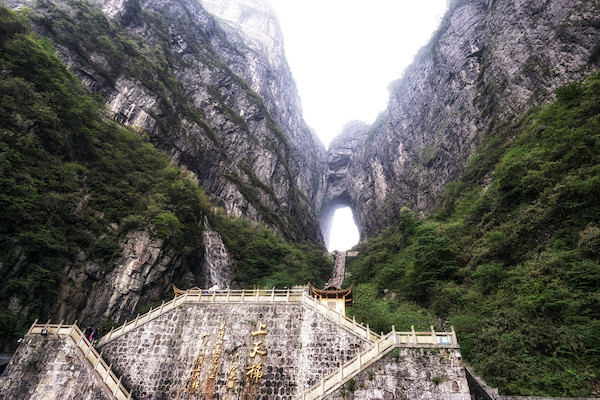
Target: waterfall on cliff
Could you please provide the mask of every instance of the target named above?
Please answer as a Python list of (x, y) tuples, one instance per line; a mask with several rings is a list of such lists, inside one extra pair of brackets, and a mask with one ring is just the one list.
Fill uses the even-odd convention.
[(204, 254), (203, 267), (205, 282), (205, 287), (209, 288), (216, 285), (221, 289), (229, 288), (233, 277), (233, 273), (231, 269), (232, 265), (231, 259), (218, 232), (210, 230), (206, 230), (203, 234), (203, 240), (205, 248)]

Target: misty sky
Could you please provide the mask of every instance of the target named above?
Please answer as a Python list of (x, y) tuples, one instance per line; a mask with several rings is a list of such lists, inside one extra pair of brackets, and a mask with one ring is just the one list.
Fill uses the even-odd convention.
[[(389, 83), (401, 77), (404, 70), (411, 62), (418, 50), (425, 45), (439, 24), (446, 8), (446, 0), (360, 0), (270, 0), (277, 14), (284, 38), (286, 56), (298, 88), (306, 121), (314, 130), (326, 147), (334, 136), (340, 133), (344, 124), (352, 120), (360, 120), (371, 124), (387, 105), (388, 97), (387, 87)], [(329, 250), (346, 250), (358, 242), (358, 233), (349, 209), (339, 209), (334, 216)]]

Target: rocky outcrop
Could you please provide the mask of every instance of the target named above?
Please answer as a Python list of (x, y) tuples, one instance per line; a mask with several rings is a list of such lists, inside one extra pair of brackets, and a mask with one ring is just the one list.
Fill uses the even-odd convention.
[(197, 1), (113, 0), (96, 0), (86, 3), (71, 1), (47, 1), (39, 2), (10, 0), (10, 6), (28, 5), (34, 8), (36, 29), (53, 40), (63, 60), (91, 90), (102, 95), (115, 120), (146, 132), (153, 143), (197, 176), (198, 182), (229, 215), (251, 219), (266, 224), (275, 232), (289, 239), (322, 242), (315, 204), (320, 204), (322, 193), (322, 161), (326, 150), (303, 122), (299, 99), (283, 51), (282, 39), (277, 20), (269, 7), (258, 1), (205, 1), (206, 6), (218, 17), (218, 21)]
[(65, 277), (60, 286), (53, 320), (73, 321), (77, 319), (88, 323), (106, 320), (122, 321), (153, 300), (162, 296), (175, 279), (185, 279), (185, 275), (191, 276), (191, 283), (197, 283), (193, 276), (195, 271), (182, 271), (182, 264), (175, 251), (164, 244), (163, 240), (151, 238), (147, 232), (130, 232), (126, 237), (121, 255), (112, 264), (112, 268), (108, 270), (100, 263), (83, 259), (78, 260), (82, 264), (73, 264), (65, 266)]
[[(331, 143), (327, 158), (327, 164), (325, 173), (326, 177), (326, 189), (324, 196), (327, 200), (323, 205), (320, 211), (320, 221), (326, 245), (329, 246), (330, 236), (330, 228), (335, 210), (342, 207), (349, 207), (353, 210), (357, 209), (355, 198), (351, 193), (354, 188), (351, 185), (352, 180), (348, 179), (352, 170), (361, 167), (352, 165), (357, 151), (363, 147), (368, 134), (368, 125), (359, 121), (354, 121), (346, 124), (343, 129), (342, 133), (335, 138)], [(355, 223), (361, 224), (356, 219), (357, 215), (355, 214)]]
[[(413, 64), (406, 70), (402, 79), (390, 85), (389, 105), (369, 129), (362, 145), (352, 151), (348, 161), (329, 163), (327, 195), (322, 208), (326, 215), (331, 205), (343, 201), (352, 206), (362, 239), (376, 235), (383, 227), (394, 224), (402, 206), (408, 206), (422, 216), (432, 212), (445, 184), (459, 178), (482, 135), (522, 114), (527, 110), (551, 98), (554, 89), (570, 81), (580, 80), (595, 68), (590, 57), (600, 35), (599, 2), (595, 1), (523, 0), (498, 1), (490, 0), (451, 1), (449, 11), (428, 46), (421, 50)], [(331, 144), (329, 152), (329, 161), (349, 152), (343, 136)]]

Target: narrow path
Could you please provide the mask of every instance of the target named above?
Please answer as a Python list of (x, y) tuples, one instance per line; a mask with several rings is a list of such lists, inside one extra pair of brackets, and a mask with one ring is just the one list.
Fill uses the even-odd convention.
[(339, 252), (335, 261), (335, 264), (332, 275), (326, 286), (329, 287), (334, 287), (340, 289), (344, 280), (345, 276), (345, 269), (346, 251)]

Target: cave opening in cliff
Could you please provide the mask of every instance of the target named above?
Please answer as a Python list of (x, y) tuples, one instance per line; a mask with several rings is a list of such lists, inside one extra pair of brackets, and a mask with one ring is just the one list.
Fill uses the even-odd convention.
[(330, 223), (328, 240), (326, 244), (329, 251), (337, 250), (342, 251), (348, 250), (358, 243), (359, 239), (359, 232), (355, 222), (352, 210), (350, 207), (342, 207), (335, 210)]

